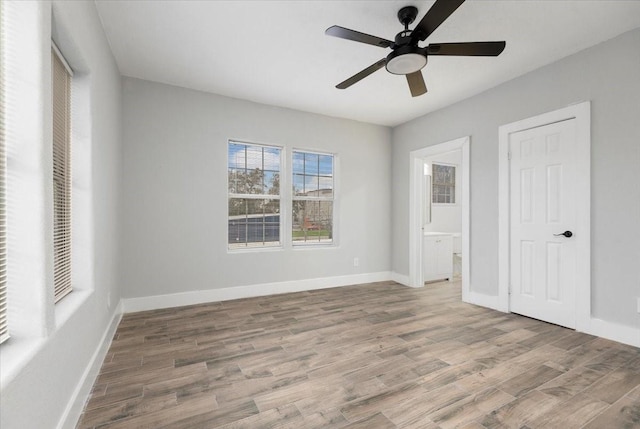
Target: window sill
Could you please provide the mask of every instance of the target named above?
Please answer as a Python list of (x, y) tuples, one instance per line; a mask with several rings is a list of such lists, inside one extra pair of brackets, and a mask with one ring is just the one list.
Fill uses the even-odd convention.
[(295, 250), (301, 250), (324, 249), (335, 249), (339, 247), (335, 242), (331, 242), (333, 243), (319, 243), (297, 244), (293, 244), (292, 247)]
[(49, 339), (67, 322), (88, 299), (91, 295), (91, 291), (83, 290), (75, 290), (55, 305), (55, 329), (48, 337), (34, 338), (29, 338), (11, 337), (4, 343), (0, 347), (0, 366), (2, 369), (0, 372), (0, 390), (3, 390), (41, 350)]
[(32, 359), (43, 347), (46, 341), (46, 338), (16, 338), (12, 337), (0, 346), (0, 367), (3, 369), (0, 372), (0, 391), (4, 391), (7, 386), (16, 376)]
[(71, 293), (64, 298), (55, 305), (55, 328), (56, 330), (60, 329), (87, 300), (88, 300), (92, 293), (92, 291), (74, 289)]
[(276, 252), (284, 250), (284, 246), (272, 246), (268, 247), (264, 247), (244, 248), (239, 248), (231, 249), (227, 248), (227, 254), (240, 254), (251, 253), (272, 252)]

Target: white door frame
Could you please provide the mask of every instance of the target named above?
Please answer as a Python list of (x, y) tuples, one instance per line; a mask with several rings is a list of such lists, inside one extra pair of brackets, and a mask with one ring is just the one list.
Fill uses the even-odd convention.
[(469, 160), (470, 148), (470, 136), (465, 136), (454, 140), (420, 149), (410, 152), (410, 196), (409, 200), (410, 208), (409, 235), (409, 287), (424, 287), (423, 274), (423, 262), (422, 239), (423, 235), (422, 208), (425, 204), (424, 173), (424, 158), (459, 149), (462, 154), (461, 176), (462, 194), (461, 203), (462, 207), (462, 227), (461, 232), (463, 257), (462, 262), (462, 299), (467, 301), (470, 289), (470, 220), (470, 164)]
[(578, 177), (588, 177), (587, 182), (579, 180), (576, 190), (577, 200), (576, 206), (577, 216), (575, 230), (579, 232), (583, 245), (577, 246), (576, 253), (577, 267), (585, 267), (576, 271), (576, 331), (589, 331), (591, 316), (591, 287), (590, 256), (591, 240), (590, 217), (590, 148), (591, 144), (590, 129), (590, 102), (587, 101), (554, 111), (508, 124), (499, 127), (499, 212), (498, 216), (499, 228), (498, 240), (499, 244), (498, 302), (500, 311), (510, 312), (509, 303), (510, 255), (510, 199), (509, 195), (510, 187), (509, 137), (513, 133), (542, 126), (567, 120), (575, 120), (576, 128), (576, 153)]

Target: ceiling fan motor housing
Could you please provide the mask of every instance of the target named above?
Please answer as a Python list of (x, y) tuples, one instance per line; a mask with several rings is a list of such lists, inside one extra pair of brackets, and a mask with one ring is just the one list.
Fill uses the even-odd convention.
[(406, 30), (399, 33), (395, 36), (394, 45), (392, 49), (398, 46), (408, 45), (409, 44), (413, 44), (417, 46), (417, 41), (414, 42), (412, 35), (414, 33), (410, 30)]

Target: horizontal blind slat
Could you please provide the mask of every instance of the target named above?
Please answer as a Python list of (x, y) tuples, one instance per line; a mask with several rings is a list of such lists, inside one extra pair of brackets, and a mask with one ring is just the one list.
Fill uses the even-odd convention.
[(71, 100), (71, 76), (69, 68), (57, 49), (52, 46), (53, 116), (53, 163), (54, 229), (53, 236), (54, 258), (54, 299), (56, 303), (72, 291), (71, 276), (71, 154), (70, 104)]
[(6, 172), (5, 143), (5, 114), (6, 110), (5, 103), (5, 83), (4, 79), (5, 73), (5, 39), (4, 30), (6, 26), (4, 25), (3, 4), (0, 2), (0, 344), (9, 338), (7, 315), (7, 293), (6, 260), (6, 235), (7, 237), (6, 223), (5, 186), (6, 180), (5, 176)]

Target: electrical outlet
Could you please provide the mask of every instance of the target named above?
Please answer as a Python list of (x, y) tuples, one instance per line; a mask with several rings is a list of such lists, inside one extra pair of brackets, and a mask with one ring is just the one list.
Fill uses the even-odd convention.
[(359, 265), (359, 258), (357, 257), (356, 256), (353, 260), (353, 265), (354, 267), (358, 267)]
[(109, 310), (111, 306), (111, 292), (108, 292), (107, 295), (107, 309)]

